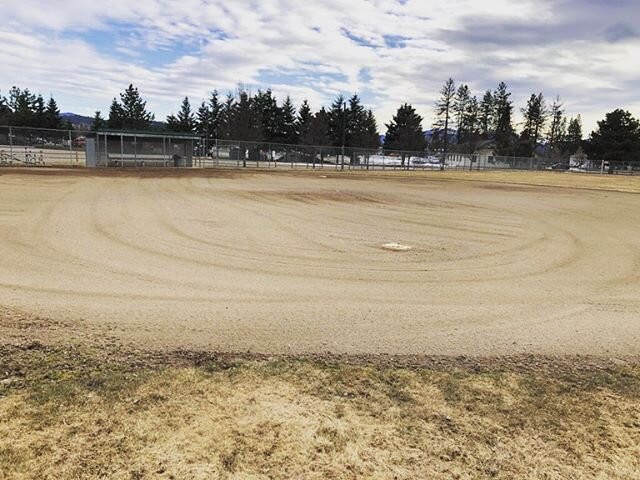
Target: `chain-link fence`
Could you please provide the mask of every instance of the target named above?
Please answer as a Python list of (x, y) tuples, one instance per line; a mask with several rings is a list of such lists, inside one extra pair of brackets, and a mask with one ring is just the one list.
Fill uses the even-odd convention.
[(640, 162), (628, 161), (613, 162), (574, 157), (563, 159), (531, 158), (492, 155), (488, 153), (437, 153), (313, 145), (293, 145), (263, 142), (210, 139), (188, 134), (173, 134), (166, 132), (126, 132), (104, 131), (99, 133), (73, 130), (56, 130), (2, 126), (0, 130), (0, 166), (115, 167), (245, 168), (288, 169), (379, 170), (465, 170), (470, 171), (502, 169), (507, 170), (546, 170), (591, 173), (640, 174)]
[(0, 166), (85, 166), (85, 145), (86, 133), (70, 130), (61, 130), (41, 129), (22, 127), (0, 127)]

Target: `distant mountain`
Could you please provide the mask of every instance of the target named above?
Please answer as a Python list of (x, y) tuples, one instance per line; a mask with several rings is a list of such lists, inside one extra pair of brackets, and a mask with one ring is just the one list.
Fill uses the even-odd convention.
[[(65, 112), (60, 114), (62, 119), (68, 121), (72, 124), (75, 129), (84, 130), (92, 129), (91, 128), (93, 124), (93, 117), (84, 116), (70, 112)], [(151, 125), (151, 130), (164, 130), (166, 125), (162, 122), (154, 121)]]
[(72, 124), (74, 128), (81, 129), (90, 129), (93, 124), (93, 117), (84, 116), (69, 112), (61, 113), (61, 119), (68, 121)]

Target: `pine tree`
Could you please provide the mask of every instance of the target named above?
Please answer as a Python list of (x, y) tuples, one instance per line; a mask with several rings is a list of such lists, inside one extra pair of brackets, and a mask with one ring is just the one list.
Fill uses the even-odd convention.
[(562, 152), (562, 145), (564, 144), (565, 140), (567, 124), (564, 115), (564, 108), (562, 102), (560, 101), (560, 97), (556, 97), (550, 109), (550, 114), (551, 122), (548, 133), (548, 148), (547, 152), (549, 157), (558, 157)]
[(575, 154), (582, 145), (583, 141), (582, 123), (581, 116), (579, 115), (575, 118), (571, 118), (569, 122), (567, 130), (567, 134), (565, 138), (564, 149), (568, 151), (571, 154)]
[(361, 103), (361, 101), (358, 95), (354, 94), (349, 100), (348, 112), (346, 126), (346, 141), (345, 145), (349, 147), (362, 147), (366, 145), (368, 137), (366, 121), (367, 117), (367, 112)]
[(219, 130), (219, 135), (220, 139), (228, 139), (232, 138), (233, 119), (234, 115), (235, 107), (235, 96), (230, 91), (225, 99), (225, 103), (222, 105), (220, 113)]
[(185, 97), (182, 102), (181, 108), (176, 116), (172, 115), (168, 116), (166, 121), (167, 127), (170, 131), (176, 132), (191, 133), (195, 130), (196, 124), (195, 116), (192, 111), (190, 102), (188, 97)]
[(180, 130), (180, 123), (176, 115), (172, 114), (171, 114), (169, 115), (168, 115), (165, 121), (166, 129), (167, 131), (172, 132), (179, 132)]
[(493, 94), (491, 90), (487, 90), (484, 95), (479, 107), (479, 133), (486, 141), (491, 137), (493, 129), (495, 112), (495, 104)]
[(281, 143), (289, 144), (293, 144), (297, 143), (297, 139), (296, 110), (289, 96), (287, 96), (280, 109), (280, 127), (279, 138)]
[(258, 140), (259, 134), (256, 120), (253, 109), (253, 99), (247, 90), (243, 86), (239, 86), (238, 90), (237, 99), (233, 105), (233, 109), (230, 116), (230, 130), (231, 138), (235, 140), (253, 141)]
[(270, 143), (280, 142), (282, 139), (282, 126), (283, 120), (281, 114), (281, 110), (277, 103), (277, 101), (270, 88), (265, 91), (258, 91), (253, 100), (253, 108), (258, 132), (259, 140)]
[(590, 141), (588, 145), (588, 152), (592, 158), (596, 158), (608, 161), (640, 161), (640, 121), (633, 117), (630, 112), (618, 109), (607, 114), (605, 119), (598, 122), (598, 129), (591, 134)]
[(46, 107), (43, 97), (39, 94), (36, 98), (33, 107), (33, 126), (38, 127), (47, 128), (48, 124), (47, 120)]
[(14, 85), (9, 92), (9, 105), (13, 113), (12, 116), (13, 124), (16, 126), (30, 126), (33, 124), (34, 118), (33, 106), (36, 98), (28, 89), (22, 90)]
[(305, 98), (299, 110), (296, 121), (296, 126), (298, 142), (303, 145), (313, 145), (312, 131), (313, 129), (313, 122), (314, 116), (307, 100)]
[(4, 96), (0, 94), (0, 125), (7, 125), (12, 124), (12, 111), (8, 105), (7, 100)]
[(457, 135), (456, 135), (458, 146), (466, 141), (469, 128), (466, 123), (470, 99), (470, 90), (468, 85), (460, 85), (456, 93), (452, 106), (452, 110), (455, 117), (457, 129)]
[(209, 109), (208, 105), (206, 101), (202, 101), (196, 113), (196, 132), (201, 136), (207, 138), (212, 138), (210, 135), (210, 121), (211, 113)]
[(107, 125), (105, 120), (102, 116), (101, 111), (97, 110), (95, 113), (91, 129), (93, 131), (98, 131), (104, 129)]
[(155, 117), (153, 114), (147, 111), (146, 106), (146, 101), (143, 100), (137, 88), (131, 84), (124, 92), (120, 94), (120, 98), (122, 117), (122, 128), (137, 130), (148, 130)]
[(510, 99), (511, 93), (509, 92), (505, 83), (501, 82), (493, 95), (495, 110), (494, 125), (495, 151), (497, 155), (506, 155), (513, 154), (514, 132), (512, 123), (513, 107), (513, 103)]
[(107, 122), (107, 127), (110, 129), (120, 129), (124, 128), (124, 113), (122, 107), (118, 101), (114, 98), (110, 106), (109, 115)]
[(199, 134), (209, 139), (219, 138), (221, 135), (221, 115), (223, 107), (219, 100), (219, 96), (218, 92), (214, 90), (211, 94), (207, 103), (203, 101), (197, 113), (196, 129)]
[(45, 112), (45, 116), (47, 128), (59, 129), (64, 127), (63, 122), (61, 118), (59, 109), (57, 103), (52, 96), (47, 103)]
[(376, 149), (380, 148), (380, 134), (378, 130), (377, 121), (373, 112), (370, 108), (366, 113), (364, 124), (364, 142), (362, 146), (368, 149)]
[(331, 145), (332, 141), (329, 124), (329, 114), (323, 106), (313, 117), (310, 135), (311, 140), (309, 144), (321, 146)]
[(476, 96), (472, 96), (467, 103), (467, 107), (463, 115), (465, 128), (465, 135), (464, 139), (465, 143), (464, 150), (472, 154), (476, 150), (477, 144), (481, 137), (480, 130), (480, 105)]
[(328, 124), (328, 132), (332, 145), (338, 147), (346, 144), (346, 137), (348, 113), (346, 109), (345, 99), (343, 95), (339, 95), (332, 104), (327, 116)]
[(534, 157), (536, 152), (538, 142), (540, 138), (548, 118), (548, 112), (543, 94), (532, 94), (527, 103), (527, 107), (521, 109), (524, 119), (524, 128), (521, 134), (521, 140), (522, 148), (521, 153), (526, 156)]
[[(449, 78), (440, 91), (440, 98), (436, 104), (436, 121), (434, 124), (434, 139), (437, 147), (441, 148), (446, 156), (449, 150), (449, 132), (453, 117), (453, 105), (456, 92), (455, 83), (453, 79)], [(441, 167), (444, 168), (444, 162)]]
[(390, 150), (424, 151), (426, 147), (426, 142), (422, 125), (423, 118), (417, 113), (414, 107), (408, 104), (403, 104), (397, 111), (390, 123), (386, 124), (387, 131), (385, 137), (384, 144), (384, 148)]

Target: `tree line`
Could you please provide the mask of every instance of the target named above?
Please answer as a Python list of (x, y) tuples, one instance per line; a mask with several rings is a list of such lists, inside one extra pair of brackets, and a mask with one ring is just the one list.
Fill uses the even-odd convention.
[(61, 118), (60, 113), (56, 100), (51, 96), (46, 102), (41, 94), (36, 95), (28, 89), (21, 89), (15, 86), (9, 90), (7, 97), (0, 93), (0, 125), (7, 125), (39, 128), (60, 129), (72, 128), (70, 124)]
[[(573, 154), (582, 146), (583, 138), (581, 116), (566, 118), (564, 106), (558, 96), (550, 104), (541, 92), (532, 94), (521, 111), (523, 120), (519, 133), (514, 124), (513, 116), (515, 107), (506, 83), (501, 82), (495, 90), (486, 90), (480, 99), (472, 94), (468, 85), (464, 84), (457, 86), (451, 77), (442, 87), (436, 106), (436, 116), (433, 133), (433, 141), (435, 148), (446, 152), (450, 151), (472, 153), (485, 146), (490, 146), (496, 155), (532, 157), (542, 153), (549, 157), (561, 157)], [(543, 146), (543, 152), (539, 151)]]
[[(495, 90), (487, 90), (481, 99), (473, 95), (468, 85), (464, 84), (457, 87), (453, 79), (449, 79), (442, 88), (436, 107), (436, 118), (432, 130), (425, 135), (423, 119), (411, 104), (402, 104), (389, 123), (385, 124), (386, 130), (382, 144), (375, 117), (371, 109), (364, 107), (357, 93), (347, 99), (340, 94), (328, 108), (323, 107), (314, 112), (306, 100), (297, 108), (288, 96), (280, 103), (270, 89), (259, 90), (254, 94), (241, 87), (223, 97), (215, 90), (195, 109), (188, 97), (184, 97), (177, 112), (168, 116), (164, 124), (166, 130), (178, 133), (193, 133), (211, 139), (229, 139), (259, 142), (376, 149), (382, 146), (388, 150), (474, 153), (484, 148), (491, 149), (496, 155), (535, 156), (543, 145), (545, 155), (559, 158), (576, 152), (583, 145), (581, 117), (567, 118), (561, 101), (557, 97), (549, 106), (542, 93), (533, 94), (521, 111), (524, 120), (520, 132), (516, 130), (513, 118), (515, 108), (506, 84), (502, 81)], [(151, 127), (154, 119), (137, 89), (131, 84), (110, 106), (108, 118), (104, 119), (97, 111), (94, 120), (94, 128), (131, 129), (145, 130)]]
[[(498, 155), (532, 157), (565, 158), (581, 149), (594, 158), (640, 161), (640, 123), (629, 112), (620, 109), (609, 113), (587, 140), (583, 139), (581, 116), (566, 117), (564, 105), (558, 96), (549, 102), (542, 93), (533, 93), (521, 109), (522, 121), (518, 126), (513, 119), (515, 107), (506, 83), (502, 82), (494, 89), (486, 90), (481, 97), (474, 95), (467, 84), (457, 85), (451, 77), (444, 83), (435, 106), (435, 120), (430, 131), (424, 132), (423, 119), (412, 105), (406, 103), (400, 106), (389, 123), (385, 124), (385, 134), (382, 141), (375, 116), (356, 93), (349, 98), (339, 95), (328, 108), (323, 107), (314, 112), (306, 100), (298, 107), (287, 97), (279, 101), (270, 89), (259, 90), (254, 94), (242, 86), (223, 97), (215, 90), (194, 109), (189, 98), (185, 97), (176, 113), (168, 116), (165, 122), (157, 122), (137, 88), (131, 85), (111, 102), (107, 119), (97, 110), (93, 120), (93, 130), (108, 129), (142, 130), (159, 129), (179, 133), (193, 133), (206, 138), (252, 141), (256, 142), (378, 149), (441, 153), (473, 153), (487, 149)], [(26, 89), (12, 87), (6, 97), (0, 94), (0, 124), (44, 128), (72, 128), (61, 117), (56, 101), (52, 96), (48, 101)]]
[[(178, 133), (193, 133), (209, 139), (230, 139), (274, 143), (379, 148), (380, 138), (373, 112), (363, 106), (358, 94), (347, 99), (340, 95), (328, 109), (322, 108), (314, 113), (306, 100), (298, 109), (288, 96), (280, 103), (270, 89), (257, 91), (254, 95), (246, 89), (239, 87), (237, 92), (228, 94), (223, 98), (216, 90), (194, 110), (188, 97), (184, 98), (177, 113), (168, 116), (165, 123), (165, 130)], [(131, 84), (120, 96), (119, 100), (114, 97), (106, 120), (98, 110), (94, 118), (94, 129), (106, 128), (117, 129), (149, 129), (155, 117), (146, 109), (146, 104), (135, 87)]]

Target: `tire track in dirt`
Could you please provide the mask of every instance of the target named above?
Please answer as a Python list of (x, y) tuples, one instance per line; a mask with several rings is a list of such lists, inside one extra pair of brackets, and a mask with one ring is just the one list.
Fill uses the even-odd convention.
[[(409, 180), (394, 177), (325, 179), (289, 173), (214, 178), (199, 176), (178, 177), (3, 175), (0, 197), (0, 305), (63, 321), (84, 318), (83, 329), (109, 324), (123, 340), (176, 347), (196, 346), (221, 349), (251, 349), (268, 352), (309, 351), (470, 354), (630, 352), (640, 339), (640, 272), (640, 239), (634, 226), (640, 222), (633, 196), (607, 191), (607, 201), (592, 191), (476, 185), (472, 182)], [(415, 247), (402, 254), (382, 251), (381, 243), (395, 240)]]

